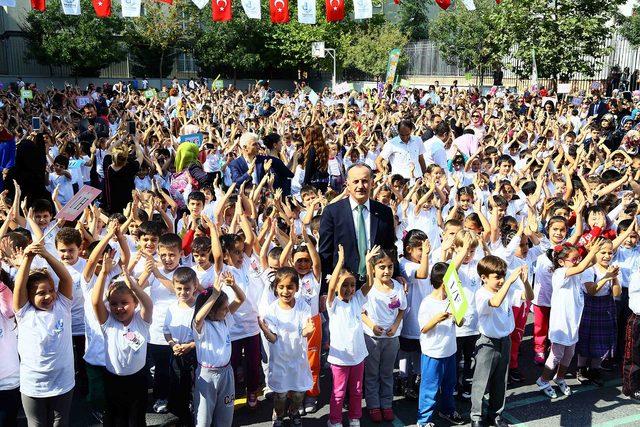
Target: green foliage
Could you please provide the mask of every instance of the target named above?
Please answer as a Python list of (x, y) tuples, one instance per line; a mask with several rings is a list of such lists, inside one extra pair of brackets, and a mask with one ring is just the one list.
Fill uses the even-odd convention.
[[(603, 67), (602, 58), (611, 51), (605, 44), (606, 39), (612, 34), (614, 27), (608, 22), (617, 15), (617, 9), (627, 0), (554, 0), (550, 2), (546, 0), (504, 0), (498, 8), (500, 12), (497, 16), (497, 24), (500, 29), (500, 40), (510, 46), (514, 46), (513, 53), (515, 61), (510, 61), (515, 72), (522, 77), (528, 76), (531, 71), (533, 49), (535, 49), (538, 75), (543, 78), (555, 78), (566, 79), (575, 73), (582, 73), (586, 75), (592, 75)], [(588, 61), (586, 57), (595, 58)]]
[(51, 4), (44, 12), (30, 11), (21, 27), (26, 37), (28, 50), (25, 59), (35, 59), (39, 64), (48, 65), (70, 66), (75, 75), (97, 76), (102, 68), (107, 68), (110, 64), (123, 60), (126, 56), (125, 44), (118, 38), (124, 28), (124, 22), (120, 17), (100, 18), (96, 17), (90, 0), (81, 0), (82, 15), (72, 16), (63, 14), (61, 6), (57, 4)]
[(399, 17), (400, 15), (399, 25), (402, 32), (406, 34), (411, 41), (424, 40), (429, 39), (429, 27), (430, 23), (429, 16), (429, 4), (434, 4), (434, 0), (401, 0), (399, 7)]
[(495, 0), (475, 0), (477, 11), (469, 11), (464, 7), (459, 6), (452, 10), (442, 11), (430, 25), (430, 39), (436, 43), (445, 61), (451, 65), (458, 65), (468, 70), (477, 69), (485, 65), (491, 66), (496, 63), (500, 63), (509, 46), (499, 35), (502, 30), (497, 24), (497, 17), (500, 13), (501, 6), (496, 6)]
[(634, 7), (634, 12), (632, 16), (624, 19), (620, 30), (622, 34), (632, 45), (636, 47), (640, 47), (640, 17), (638, 9)]

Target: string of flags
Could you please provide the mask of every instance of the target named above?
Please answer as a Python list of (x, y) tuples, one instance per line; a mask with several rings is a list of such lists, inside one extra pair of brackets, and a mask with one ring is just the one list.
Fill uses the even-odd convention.
[[(200, 10), (210, 3), (212, 12), (212, 20), (218, 22), (226, 22), (232, 19), (232, 0), (191, 0)], [(297, 0), (297, 20), (303, 24), (317, 24), (316, 0)], [(269, 16), (273, 23), (286, 23), (290, 21), (289, 0), (269, 0)], [(326, 16), (327, 22), (338, 22), (345, 19), (345, 7), (344, 0), (325, 0)], [(360, 20), (372, 18), (373, 12), (372, 0), (354, 0), (354, 19)], [(139, 17), (141, 13), (142, 0), (121, 0), (121, 9), (122, 17), (128, 18)], [(244, 12), (248, 18), (261, 20), (261, 0), (240, 0)], [(97, 17), (102, 18), (110, 17), (112, 12), (111, 0), (90, 0)], [(80, 0), (61, 0), (63, 13), (67, 15), (81, 15)], [(32, 9), (41, 12), (46, 11), (46, 0), (30, 0)], [(447, 10), (452, 4), (452, 0), (435, 0), (436, 4), (443, 10)], [(474, 0), (460, 0), (467, 10), (472, 11), (476, 10)], [(15, 0), (0, 0), (0, 6), (10, 6), (15, 7)], [(174, 0), (155, 0), (172, 5)], [(401, 0), (393, 0), (397, 5)], [(496, 0), (497, 4), (501, 4), (501, 0)]]
[[(191, 0), (200, 10), (210, 3), (213, 21), (220, 22), (230, 21), (232, 17), (232, 0)], [(286, 23), (290, 21), (289, 0), (268, 0), (270, 18), (273, 23)], [(297, 17), (299, 22), (303, 24), (317, 24), (316, 0), (297, 0)], [(325, 0), (327, 22), (338, 22), (345, 19), (345, 7), (344, 0)], [(354, 19), (372, 19), (373, 11), (372, 0), (354, 0)], [(141, 13), (142, 0), (121, 0), (121, 9), (122, 17), (127, 18), (139, 17)], [(240, 0), (244, 13), (251, 19), (261, 19), (261, 0)], [(96, 16), (100, 18), (106, 18), (111, 16), (112, 8), (111, 0), (91, 0)], [(60, 0), (63, 13), (67, 15), (81, 15), (80, 0)], [(30, 0), (32, 9), (41, 12), (46, 10), (46, 0)], [(9, 6), (15, 6), (15, 0), (0, 0), (0, 5), (5, 4)], [(174, 0), (155, 0), (172, 5)]]

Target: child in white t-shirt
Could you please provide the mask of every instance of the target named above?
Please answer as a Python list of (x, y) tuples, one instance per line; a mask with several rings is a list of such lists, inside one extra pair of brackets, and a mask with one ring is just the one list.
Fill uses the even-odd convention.
[(117, 281), (109, 285), (107, 296), (109, 309), (105, 306), (103, 297), (106, 279), (114, 266), (111, 254), (106, 252), (103, 256), (101, 269), (92, 292), (92, 302), (95, 314), (104, 336), (106, 369), (105, 376), (105, 390), (106, 406), (104, 421), (106, 425), (145, 425), (145, 418), (148, 388), (145, 368), (149, 338), (149, 331), (152, 319), (153, 304), (150, 298), (124, 270), (124, 281)]
[[(73, 287), (72, 280), (64, 265), (45, 249), (42, 243), (34, 243), (24, 249), (25, 258), (16, 275), (13, 300), (18, 336), (18, 350), (20, 357), (20, 388), (25, 414), (30, 425), (46, 425), (55, 417), (62, 426), (68, 424), (74, 385), (75, 385), (71, 325), (72, 321), (71, 310), (73, 299)], [(30, 270), (35, 255), (43, 257), (59, 279), (57, 292), (49, 272), (45, 269)]]
[(399, 348), (399, 335), (402, 325), (402, 321), (407, 305), (406, 297), (403, 286), (392, 278), (394, 269), (393, 256), (381, 249), (379, 253), (371, 259), (373, 266), (373, 286), (368, 295), (368, 300), (365, 306), (365, 312), (362, 317), (364, 325), (365, 341), (369, 355), (365, 362), (365, 397), (370, 418), (375, 422), (386, 421), (391, 421), (395, 418), (392, 407), (393, 393), (393, 368)]
[(13, 295), (11, 289), (0, 281), (0, 332), (0, 358), (3, 362), (0, 366), (0, 422), (4, 422), (8, 425), (17, 425), (17, 419), (19, 408), (20, 394), (19, 390), (20, 382), (20, 363), (17, 346), (17, 333), (14, 319), (15, 315), (13, 309)]
[(276, 271), (273, 281), (274, 291), (278, 299), (268, 307), (263, 318), (259, 320), (260, 327), (269, 344), (269, 351), (270, 355), (268, 377), (269, 384), (274, 393), (274, 426), (281, 426), (287, 409), (287, 397), (290, 401), (288, 411), (294, 425), (300, 425), (300, 415), (298, 410), (302, 403), (306, 391), (310, 389), (313, 383), (310, 367), (307, 358), (307, 337), (313, 333), (314, 325), (312, 318), (311, 308), (303, 298), (296, 299), (295, 295), (299, 292), (300, 281), (298, 272), (290, 267), (281, 267)]
[[(192, 326), (196, 347), (196, 353), (198, 365), (196, 369), (194, 392), (194, 410), (196, 426), (210, 426), (231, 427), (233, 419), (235, 388), (233, 371), (230, 365), (232, 350), (231, 337), (229, 327), (234, 321), (232, 316), (243, 303), (245, 299), (245, 293), (237, 285), (232, 274), (225, 272), (218, 276), (212, 287), (208, 288), (196, 298), (195, 314)], [(236, 298), (230, 304), (228, 294), (220, 291), (224, 284), (231, 286)]]
[[(434, 290), (422, 300), (419, 310), (418, 321), (420, 326), (421, 370), (418, 417), (417, 424), (421, 427), (432, 423), (436, 402), (440, 405), (439, 416), (455, 424), (462, 424), (464, 419), (456, 412), (453, 394), (456, 386), (456, 333), (455, 322), (450, 311), (450, 304), (443, 285), (443, 280), (449, 265), (440, 261), (431, 268), (430, 282)], [(465, 321), (463, 317), (460, 324)]]
[(366, 283), (357, 292), (355, 276), (344, 268), (344, 248), (339, 244), (338, 249), (338, 259), (329, 282), (326, 305), (330, 320), (329, 327), (331, 337), (328, 361), (331, 365), (333, 380), (333, 386), (330, 399), (329, 427), (337, 427), (342, 425), (342, 414), (343, 402), (348, 388), (349, 398), (349, 412), (348, 416), (353, 425), (358, 425), (362, 412), (361, 408), (364, 361), (368, 354), (364, 338), (363, 325), (361, 319), (362, 307), (367, 303), (367, 296), (373, 283), (372, 270), (370, 263), (371, 257), (378, 253), (379, 247), (375, 247), (367, 254), (366, 261), (368, 274)]
[(71, 173), (68, 171), (69, 159), (66, 155), (57, 155), (53, 164), (53, 171), (49, 173), (49, 188), (52, 193), (57, 187), (58, 191), (58, 196), (57, 201), (64, 206), (74, 195), (72, 178)]
[(554, 269), (552, 279), (553, 293), (551, 299), (551, 308), (549, 326), (549, 339), (551, 343), (551, 350), (544, 367), (542, 374), (536, 382), (540, 390), (544, 392), (548, 397), (553, 398), (557, 396), (550, 382), (552, 378), (565, 396), (572, 393), (564, 379), (566, 372), (573, 357), (578, 339), (578, 332), (584, 306), (583, 286), (593, 286), (593, 277), (588, 277), (582, 273), (593, 264), (595, 257), (601, 246), (601, 240), (596, 240), (592, 244), (589, 252), (585, 258), (581, 259), (578, 248), (570, 244), (565, 244), (553, 249), (553, 263)]

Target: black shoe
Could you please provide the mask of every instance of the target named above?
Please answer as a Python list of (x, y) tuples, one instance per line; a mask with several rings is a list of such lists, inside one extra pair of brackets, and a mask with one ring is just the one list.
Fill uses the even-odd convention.
[(418, 394), (414, 388), (414, 387), (408, 384), (407, 385), (404, 390), (404, 395), (406, 399), (413, 400), (417, 400), (419, 395)]
[(523, 379), (522, 375), (518, 368), (514, 368), (509, 370), (509, 380), (513, 382), (518, 383), (522, 381)]
[(471, 421), (471, 427), (487, 427), (487, 423), (485, 421), (481, 420), (477, 421)]
[(611, 359), (607, 359), (602, 362), (600, 370), (601, 369), (602, 371), (609, 372), (616, 370), (617, 366), (617, 364), (615, 360)]
[(601, 374), (600, 369), (590, 369), (588, 373), (588, 378), (595, 384), (601, 388), (604, 384), (601, 378)]
[(438, 416), (443, 419), (455, 425), (460, 425), (465, 424), (465, 422), (463, 418), (456, 412), (458, 411), (455, 411), (451, 414), (444, 414), (440, 412), (438, 412)]
[(407, 380), (406, 378), (402, 378), (398, 376), (395, 376), (394, 381), (393, 392), (394, 396), (402, 396), (405, 388), (406, 388)]
[(580, 369), (579, 367), (576, 376), (577, 380), (582, 384), (590, 382), (589, 373), (587, 369), (588, 368), (581, 367)]
[(499, 416), (495, 418), (492, 424), (493, 426), (498, 427), (510, 427), (510, 424), (508, 423), (503, 419)]

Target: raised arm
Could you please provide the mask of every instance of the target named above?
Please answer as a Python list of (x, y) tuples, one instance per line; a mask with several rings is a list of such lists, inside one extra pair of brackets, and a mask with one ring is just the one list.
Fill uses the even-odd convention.
[(26, 247), (24, 251), (24, 260), (19, 268), (14, 282), (13, 301), (13, 308), (14, 312), (18, 312), (28, 301), (27, 281), (32, 262), (36, 254), (34, 249), (35, 245), (33, 244)]
[(103, 260), (103, 265), (94, 286), (91, 294), (93, 310), (100, 325), (102, 325), (107, 321), (109, 314), (103, 300), (106, 278), (111, 270), (113, 259), (110, 253), (105, 253), (102, 258)]
[(197, 332), (201, 333), (204, 322), (220, 294), (220, 290), (222, 285), (221, 277), (219, 275), (215, 281), (214, 285), (211, 289), (211, 293), (206, 301), (195, 315), (194, 320), (194, 327)]

